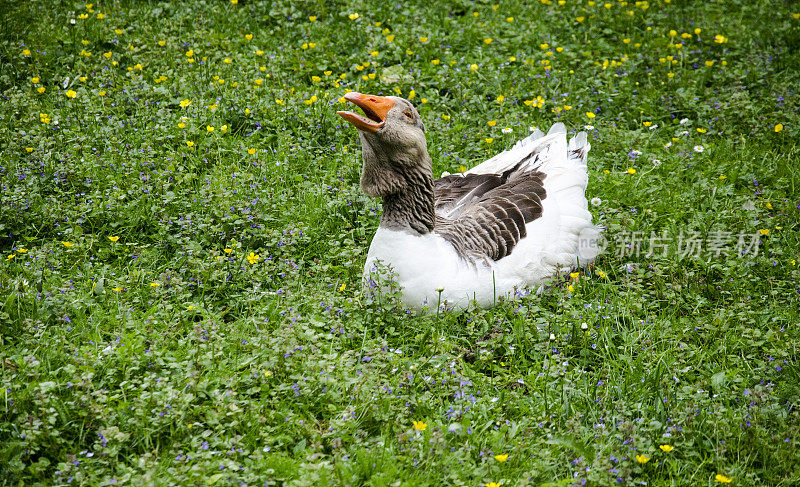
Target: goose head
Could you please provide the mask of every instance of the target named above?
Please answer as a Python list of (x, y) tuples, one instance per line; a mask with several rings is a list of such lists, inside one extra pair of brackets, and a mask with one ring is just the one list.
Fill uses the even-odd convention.
[(431, 160), (428, 154), (423, 124), (418, 112), (408, 100), (393, 96), (387, 97), (350, 92), (345, 95), (344, 99), (354, 104), (363, 111), (363, 115), (350, 111), (340, 111), (336, 112), (358, 130), (362, 146), (363, 164), (361, 180), (361, 188), (368, 196), (383, 197), (403, 192), (408, 189), (409, 184), (419, 184), (419, 178), (430, 178), (432, 173)]

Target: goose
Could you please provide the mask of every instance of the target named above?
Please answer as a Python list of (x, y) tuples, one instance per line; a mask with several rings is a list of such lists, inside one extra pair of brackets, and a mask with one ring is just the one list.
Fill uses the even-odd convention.
[(381, 198), (383, 211), (378, 229), (372, 240), (364, 267), (364, 282), (373, 286), (381, 269), (389, 269), (400, 288), (403, 306), (420, 310), (436, 309), (441, 305), (464, 308), (473, 302), (482, 307), (490, 307), (503, 300), (541, 290), (547, 280), (591, 263), (601, 250), (601, 229), (593, 224), (585, 195), (588, 180), (586, 160), (590, 146), (585, 132), (580, 132), (568, 142), (566, 128), (562, 123), (555, 123), (546, 134), (537, 130), (511, 148), (460, 174), (445, 175), (434, 180), (422, 119), (412, 103), (401, 97), (388, 97), (349, 92), (343, 98), (363, 110), (363, 115), (350, 111), (336, 111), (339, 115), (357, 129), (361, 144), (363, 163), (359, 185), (366, 195)]

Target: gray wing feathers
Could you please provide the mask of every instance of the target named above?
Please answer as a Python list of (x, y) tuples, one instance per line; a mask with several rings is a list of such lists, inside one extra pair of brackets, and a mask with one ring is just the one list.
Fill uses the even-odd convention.
[(461, 257), (472, 261), (486, 259), (498, 260), (510, 254), (518, 241), (527, 235), (526, 224), (542, 215), (542, 200), (547, 196), (543, 186), (544, 172), (520, 170), (519, 165), (499, 175), (488, 175), (470, 174), (466, 176), (449, 176), (435, 182), (436, 208), (437, 219), (434, 230), (452, 244)]

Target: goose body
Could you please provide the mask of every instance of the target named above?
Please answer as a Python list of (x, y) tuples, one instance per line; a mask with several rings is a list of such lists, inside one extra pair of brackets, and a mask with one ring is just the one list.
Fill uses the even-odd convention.
[(366, 117), (349, 112), (338, 112), (360, 130), (364, 158), (361, 185), (366, 193), (384, 199), (384, 213), (367, 255), (364, 270), (366, 284), (374, 286), (383, 265), (392, 270), (401, 289), (404, 305), (420, 309), (436, 309), (438, 304), (465, 308), (472, 301), (483, 307), (538, 287), (550, 278), (591, 262), (599, 252), (600, 230), (592, 223), (585, 195), (588, 180), (586, 162), (590, 145), (582, 132), (568, 142), (564, 124), (555, 124), (547, 134), (536, 131), (513, 147), (464, 173), (433, 180), (421, 120), (409, 101), (395, 97), (380, 97), (350, 93), (344, 97), (363, 109)]

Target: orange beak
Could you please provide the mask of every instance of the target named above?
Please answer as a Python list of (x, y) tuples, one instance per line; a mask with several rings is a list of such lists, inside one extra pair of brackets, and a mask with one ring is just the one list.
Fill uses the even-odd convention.
[(363, 116), (350, 111), (337, 111), (337, 114), (355, 126), (357, 129), (371, 132), (375, 132), (385, 124), (387, 114), (394, 105), (395, 101), (386, 97), (367, 95), (355, 92), (349, 92), (343, 98), (353, 103), (362, 109), (365, 115)]

